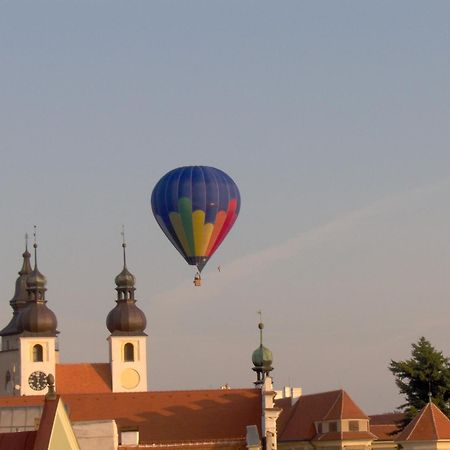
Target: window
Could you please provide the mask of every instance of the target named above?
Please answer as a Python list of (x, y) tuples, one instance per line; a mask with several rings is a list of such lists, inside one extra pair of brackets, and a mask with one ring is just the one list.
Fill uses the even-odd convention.
[(33, 346), (33, 362), (42, 362), (43, 360), (43, 349), (42, 345), (38, 344), (37, 344)]
[(350, 420), (349, 423), (349, 431), (359, 431), (359, 421), (355, 420)]
[(133, 362), (134, 360), (134, 348), (133, 344), (129, 343), (126, 343), (124, 347), (124, 361), (127, 362)]
[(329, 432), (336, 432), (338, 431), (337, 426), (337, 422), (329, 422)]
[(139, 444), (139, 430), (137, 429), (124, 429), (120, 431), (120, 445), (130, 445), (134, 446)]
[(322, 424), (321, 422), (317, 424), (317, 431), (320, 435), (322, 432)]

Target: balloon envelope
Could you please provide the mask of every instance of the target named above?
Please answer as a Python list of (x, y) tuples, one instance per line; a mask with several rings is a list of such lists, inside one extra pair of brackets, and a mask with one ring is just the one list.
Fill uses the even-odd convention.
[(217, 168), (202, 166), (187, 166), (172, 170), (162, 177), (153, 189), (151, 203), (154, 216), (163, 231), (175, 247), (189, 264), (194, 265), (201, 271), (228, 233), (236, 220), (240, 209), (240, 194), (237, 186), (227, 174)]

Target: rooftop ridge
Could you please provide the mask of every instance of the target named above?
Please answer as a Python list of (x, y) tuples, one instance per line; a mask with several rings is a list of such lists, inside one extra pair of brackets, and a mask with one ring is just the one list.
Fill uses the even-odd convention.
[[(436, 426), (436, 434), (438, 439), (450, 439), (450, 436), (448, 435), (441, 436), (442, 427), (438, 425), (437, 419), (441, 418), (442, 419), (448, 424), (450, 425), (450, 419), (440, 410), (441, 409), (434, 404), (433, 405), (433, 420)], [(448, 430), (446, 430), (447, 432), (448, 434)]]
[(339, 389), (335, 389), (337, 390), (323, 391), (325, 392), (318, 392), (307, 394), (302, 394), (301, 398), (307, 397), (321, 395), (329, 394), (333, 393), (337, 393), (341, 391), (343, 391)]
[(225, 395), (231, 392), (247, 392), (256, 393), (261, 392), (260, 389), (254, 388), (236, 388), (224, 389), (216, 388), (214, 389), (203, 389), (191, 390), (187, 389), (181, 390), (153, 391), (129, 392), (100, 392), (76, 393), (62, 394), (62, 396), (90, 396), (94, 395), (103, 396), (139, 396), (161, 394), (177, 394), (186, 393), (190, 394), (194, 393), (198, 393), (202, 394), (207, 393), (222, 393)]
[(436, 422), (434, 412), (435, 412), (435, 408), (433, 408), (433, 405), (430, 401), (429, 405), (430, 405), (431, 416), (434, 429), (435, 435), (436, 433), (436, 438), (438, 439), (440, 438), (439, 433), (439, 431)]
[[(412, 423), (411, 421), (411, 430), (408, 430), (406, 427), (405, 429), (408, 433), (404, 435), (406, 436), (403, 438), (402, 433), (399, 435), (398, 440), (408, 440), (414, 431), (417, 425), (421, 419), (424, 414), (426, 408), (427, 407), (423, 408), (413, 421)], [(401, 437), (402, 439), (399, 438)]]
[[(323, 420), (328, 420), (328, 416), (329, 416), (331, 412), (334, 408), (337, 403), (342, 397), (342, 390), (338, 390), (340, 391), (335, 391), (339, 393), (332, 405), (327, 412), (323, 418)], [(341, 403), (341, 417), (342, 415), (342, 401)], [(333, 390), (332, 392), (334, 392)]]

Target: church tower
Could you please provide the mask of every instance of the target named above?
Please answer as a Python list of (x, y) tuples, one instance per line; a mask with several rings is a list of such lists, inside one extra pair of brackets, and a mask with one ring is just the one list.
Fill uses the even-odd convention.
[(263, 345), (263, 331), (264, 325), (261, 319), (261, 312), (259, 312), (260, 316), (260, 321), (258, 325), (260, 337), (260, 346), (252, 353), (252, 361), (254, 365), (253, 369), (257, 375), (257, 379), (254, 383), (255, 387), (259, 387), (261, 390), (262, 411), (261, 426), (263, 441), (263, 448), (266, 450), (277, 450), (277, 420), (282, 411), (281, 408), (275, 406), (274, 401), (276, 394), (273, 388), (273, 381), (269, 373), (273, 370), (272, 363), (273, 359), (272, 352), (268, 348)]
[(46, 378), (48, 374), (55, 374), (55, 366), (59, 358), (56, 346), (57, 326), (57, 320), (55, 315), (46, 305), (45, 295), (46, 291), (46, 277), (39, 272), (37, 262), (37, 245), (35, 241), (34, 245), (35, 261), (35, 267), (31, 271), (30, 260), (30, 255), (26, 249), (23, 255), (23, 265), (16, 283), (16, 288), (14, 296), (10, 303), (13, 309), (13, 316), (10, 322), (0, 333), (2, 337), (2, 349), (0, 353), (0, 395), (41, 395), (46, 386)]
[(123, 269), (115, 279), (117, 295), (116, 305), (107, 316), (106, 325), (111, 334), (108, 338), (109, 344), (112, 385), (112, 392), (142, 392), (147, 391), (147, 369), (146, 346), (147, 336), (144, 332), (146, 325), (145, 313), (136, 306), (135, 294), (135, 277), (128, 271), (126, 263), (126, 244), (124, 239), (122, 244), (123, 252)]

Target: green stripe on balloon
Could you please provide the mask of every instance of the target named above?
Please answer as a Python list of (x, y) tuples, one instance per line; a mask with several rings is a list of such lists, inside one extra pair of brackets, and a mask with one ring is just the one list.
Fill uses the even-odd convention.
[(181, 197), (178, 202), (178, 208), (181, 218), (183, 226), (186, 236), (190, 250), (190, 254), (195, 255), (194, 238), (193, 234), (192, 215), (192, 203), (190, 199), (186, 197)]

